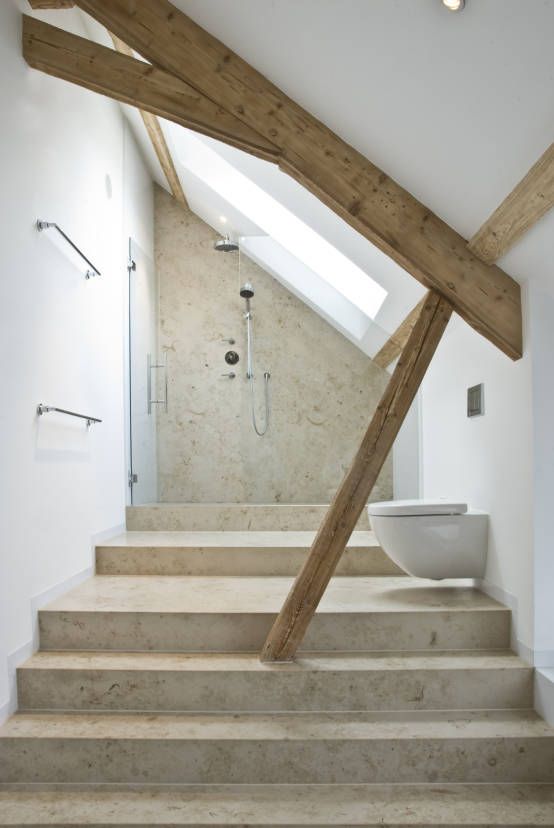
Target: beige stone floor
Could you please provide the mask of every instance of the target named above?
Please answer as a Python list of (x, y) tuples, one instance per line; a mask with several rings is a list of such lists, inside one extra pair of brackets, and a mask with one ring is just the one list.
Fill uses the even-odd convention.
[[(291, 577), (216, 577), (174, 576), (170, 578), (162, 576), (95, 576), (46, 606), (43, 611), (106, 612), (245, 613), (270, 613), (279, 611), (293, 581)], [(490, 597), (468, 585), (466, 581), (426, 581), (422, 579), (402, 577), (339, 577), (332, 579), (318, 609), (319, 613), (357, 612), (362, 613), (387, 612), (506, 610), (503, 606)]]
[(51, 792), (38, 792), (32, 795), (21, 792), (0, 792), (0, 825), (123, 825), (144, 828), (148, 826), (250, 825), (271, 826), (319, 825), (350, 826), (359, 825), (384, 826), (491, 826), (554, 825), (554, 786), (540, 785), (435, 784), (431, 785), (298, 785), (188, 786), (178, 791), (162, 786), (140, 792), (123, 786), (117, 791), (80, 791), (67, 789)]
[[(103, 547), (215, 547), (247, 548), (254, 547), (296, 548), (309, 548), (315, 536), (316, 531), (147, 531), (128, 531), (117, 536), (102, 544)], [(379, 546), (373, 531), (354, 531), (348, 543), (347, 548)]]
[(448, 711), (387, 711), (343, 713), (216, 713), (188, 713), (184, 714), (139, 712), (129, 713), (51, 713), (20, 713), (12, 717), (2, 728), (2, 738), (134, 739), (239, 740), (353, 740), (491, 739), (554, 738), (554, 729), (531, 710), (473, 711)]

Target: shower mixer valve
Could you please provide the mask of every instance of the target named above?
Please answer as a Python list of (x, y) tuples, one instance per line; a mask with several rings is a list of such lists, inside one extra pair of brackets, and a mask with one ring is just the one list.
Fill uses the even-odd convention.
[(225, 357), (225, 362), (230, 365), (236, 365), (239, 361), (240, 358), (238, 352), (231, 350), (226, 352)]

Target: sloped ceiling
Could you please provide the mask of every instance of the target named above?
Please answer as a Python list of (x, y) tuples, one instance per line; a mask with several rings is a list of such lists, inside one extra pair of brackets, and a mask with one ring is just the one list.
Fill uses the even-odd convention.
[[(224, 42), (441, 216), (465, 237), (470, 237), (554, 139), (554, 50), (550, 47), (554, 28), (554, 0), (467, 0), (463, 13), (449, 13), (438, 0), (231, 0), (173, 0), (175, 5)], [(389, 291), (380, 313), (356, 343), (371, 355), (423, 294), (421, 286), (324, 207), (281, 173), (279, 180), (258, 161), (208, 139), (201, 139), (230, 163), (264, 187)], [(260, 232), (253, 221), (223, 202), (187, 167), (184, 129), (163, 123), (192, 209), (221, 232), (227, 228), (218, 221), (222, 213), (235, 233), (252, 237)], [(553, 290), (554, 214), (550, 212), (498, 264), (520, 282), (534, 278), (544, 289)], [(292, 270), (288, 267), (273, 267), (274, 276), (283, 277)], [(131, 116), (140, 137), (141, 120)], [(319, 309), (340, 330), (340, 322)]]

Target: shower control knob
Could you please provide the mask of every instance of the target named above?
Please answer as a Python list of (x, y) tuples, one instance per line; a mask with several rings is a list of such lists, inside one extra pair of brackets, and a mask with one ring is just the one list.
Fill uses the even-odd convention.
[(225, 353), (225, 362), (230, 365), (236, 365), (239, 361), (239, 355), (236, 351), (230, 350)]

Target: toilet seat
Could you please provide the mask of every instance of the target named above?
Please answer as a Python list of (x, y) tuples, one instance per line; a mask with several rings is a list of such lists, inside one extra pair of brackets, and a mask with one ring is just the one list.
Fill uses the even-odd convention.
[(398, 500), (396, 501), (387, 501), (372, 503), (368, 505), (368, 515), (373, 516), (422, 516), (445, 515), (459, 515), (466, 514), (468, 510), (467, 503), (455, 502), (449, 502), (441, 500)]

